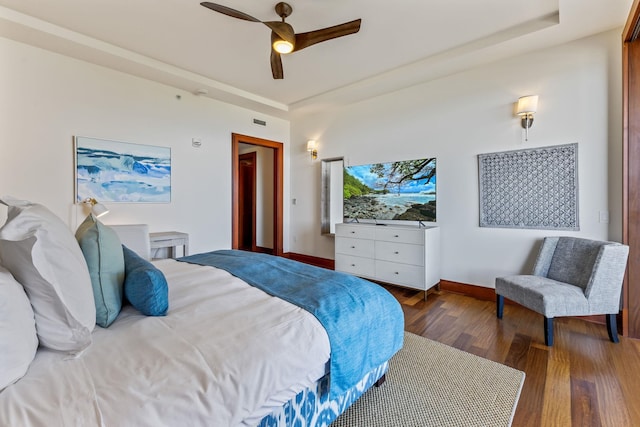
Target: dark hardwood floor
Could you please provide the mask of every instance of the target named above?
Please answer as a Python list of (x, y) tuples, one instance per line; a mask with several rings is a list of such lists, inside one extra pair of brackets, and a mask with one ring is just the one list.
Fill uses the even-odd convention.
[(640, 341), (621, 337), (619, 345), (609, 341), (605, 326), (575, 318), (557, 318), (554, 322), (555, 343), (553, 347), (544, 346), (543, 316), (518, 305), (505, 304), (503, 320), (496, 319), (495, 301), (486, 301), (446, 291), (439, 291), (429, 294), (428, 300), (424, 301), (422, 292), (389, 286), (384, 286), (401, 302), (405, 315), (405, 330), (523, 371), (526, 377), (512, 426), (640, 426)]

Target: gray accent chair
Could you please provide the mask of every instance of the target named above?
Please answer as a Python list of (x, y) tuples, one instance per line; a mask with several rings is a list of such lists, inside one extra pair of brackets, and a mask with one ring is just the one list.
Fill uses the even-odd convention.
[(544, 240), (536, 260), (533, 275), (518, 275), (496, 278), (495, 287), (497, 311), (497, 318), (502, 319), (505, 297), (544, 316), (545, 345), (553, 346), (553, 318), (563, 316), (606, 315), (607, 328), (610, 340), (614, 343), (618, 342), (616, 315), (619, 311), (622, 286), (629, 250), (628, 246), (618, 243), (570, 237), (548, 237)]

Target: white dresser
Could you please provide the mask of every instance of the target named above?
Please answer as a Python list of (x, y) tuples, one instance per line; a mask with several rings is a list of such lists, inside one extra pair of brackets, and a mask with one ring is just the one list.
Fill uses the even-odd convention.
[(335, 270), (379, 281), (422, 290), (426, 291), (440, 282), (440, 233), (438, 227), (421, 228), (417, 226), (361, 224), (343, 224), (336, 224), (335, 243)]

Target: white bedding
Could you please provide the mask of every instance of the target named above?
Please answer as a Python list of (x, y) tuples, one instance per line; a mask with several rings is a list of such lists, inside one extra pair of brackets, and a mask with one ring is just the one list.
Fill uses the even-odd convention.
[(225, 426), (254, 425), (263, 417), (314, 383), (325, 374), (330, 352), (329, 340), (324, 329), (312, 314), (252, 287), (222, 270), (169, 260), (154, 262), (165, 273), (169, 286), (169, 314), (165, 317), (145, 317), (130, 306), (125, 307), (116, 321), (107, 329), (95, 327), (92, 345), (79, 357), (67, 360), (63, 354), (40, 348), (25, 377), (0, 393), (0, 426)]

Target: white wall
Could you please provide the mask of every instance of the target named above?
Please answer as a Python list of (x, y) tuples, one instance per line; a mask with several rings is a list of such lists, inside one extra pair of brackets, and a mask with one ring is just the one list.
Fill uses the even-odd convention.
[[(333, 259), (333, 238), (320, 235), (320, 164), (309, 162), (303, 143), (310, 138), (319, 141), (319, 158), (344, 157), (347, 165), (437, 156), (437, 225), (441, 227), (442, 279), (492, 287), (496, 276), (520, 273), (530, 268), (534, 249), (544, 235), (572, 235), (600, 239), (621, 240), (621, 62), (619, 29), (549, 49), (491, 64), (343, 108), (293, 117), (291, 128), (291, 197), (297, 199), (291, 218), (291, 251)], [(477, 154), (575, 142), (579, 143), (579, 196), (580, 232), (538, 230), (479, 228)], [(539, 108), (526, 143), (519, 119), (512, 114), (518, 96), (539, 94)], [(611, 224), (599, 223), (599, 212), (609, 210)]]
[(239, 154), (256, 152), (256, 244), (258, 247), (274, 249), (274, 241), (273, 237), (274, 229), (274, 149), (255, 145), (241, 143), (239, 146)]
[[(73, 135), (172, 147), (173, 191), (171, 204), (111, 204), (105, 223), (149, 223), (152, 231), (175, 230), (190, 233), (192, 253), (231, 246), (231, 132), (284, 142), (285, 146), (285, 187), (284, 250), (333, 259), (333, 238), (320, 236), (320, 161), (312, 162), (305, 146), (308, 139), (318, 140), (320, 158), (343, 156), (351, 164), (435, 156), (438, 160), (438, 224), (442, 230), (442, 279), (493, 287), (494, 276), (522, 272), (531, 262), (532, 250), (542, 236), (560, 234), (621, 240), (621, 60), (619, 30), (488, 65), (339, 109), (292, 117), (291, 122), (261, 114), (32, 47), (0, 38), (0, 195), (8, 194), (46, 204), (74, 229), (85, 213), (73, 204)], [(477, 154), (574, 142), (579, 142), (580, 206), (580, 232), (478, 228)], [(538, 93), (541, 100), (528, 143), (524, 141), (518, 119), (513, 116), (513, 105), (519, 96)], [(599, 223), (598, 212), (609, 210), (611, 224)], [(203, 140), (201, 149), (190, 147), (193, 136)], [(253, 125), (254, 116), (268, 121), (267, 127)], [(0, 208), (0, 224), (7, 212)]]
[(275, 210), (274, 203), (274, 149), (263, 147), (258, 147), (257, 185), (257, 215), (261, 220), (257, 230), (256, 243), (259, 247), (274, 249), (274, 226), (274, 214)]
[[(149, 223), (151, 231), (175, 230), (190, 233), (191, 253), (231, 247), (231, 132), (284, 142), (285, 146), (285, 169), (289, 162), (289, 122), (162, 85), (5, 39), (0, 39), (0, 195), (11, 195), (41, 203), (47, 206), (74, 229), (83, 219), (85, 212), (74, 204), (73, 135), (79, 135), (134, 143), (172, 147), (172, 201), (168, 204), (106, 204), (112, 210), (104, 219), (105, 223)], [(202, 138), (202, 147), (198, 149), (190, 146), (193, 137)], [(254, 125), (251, 120), (255, 117), (268, 121), (266, 127)], [(6, 219), (6, 209), (0, 209), (0, 225)], [(289, 209), (286, 205), (284, 223), (288, 223)], [(285, 195), (289, 190), (289, 181), (285, 178)], [(286, 228), (284, 238), (287, 251), (288, 232)]]

